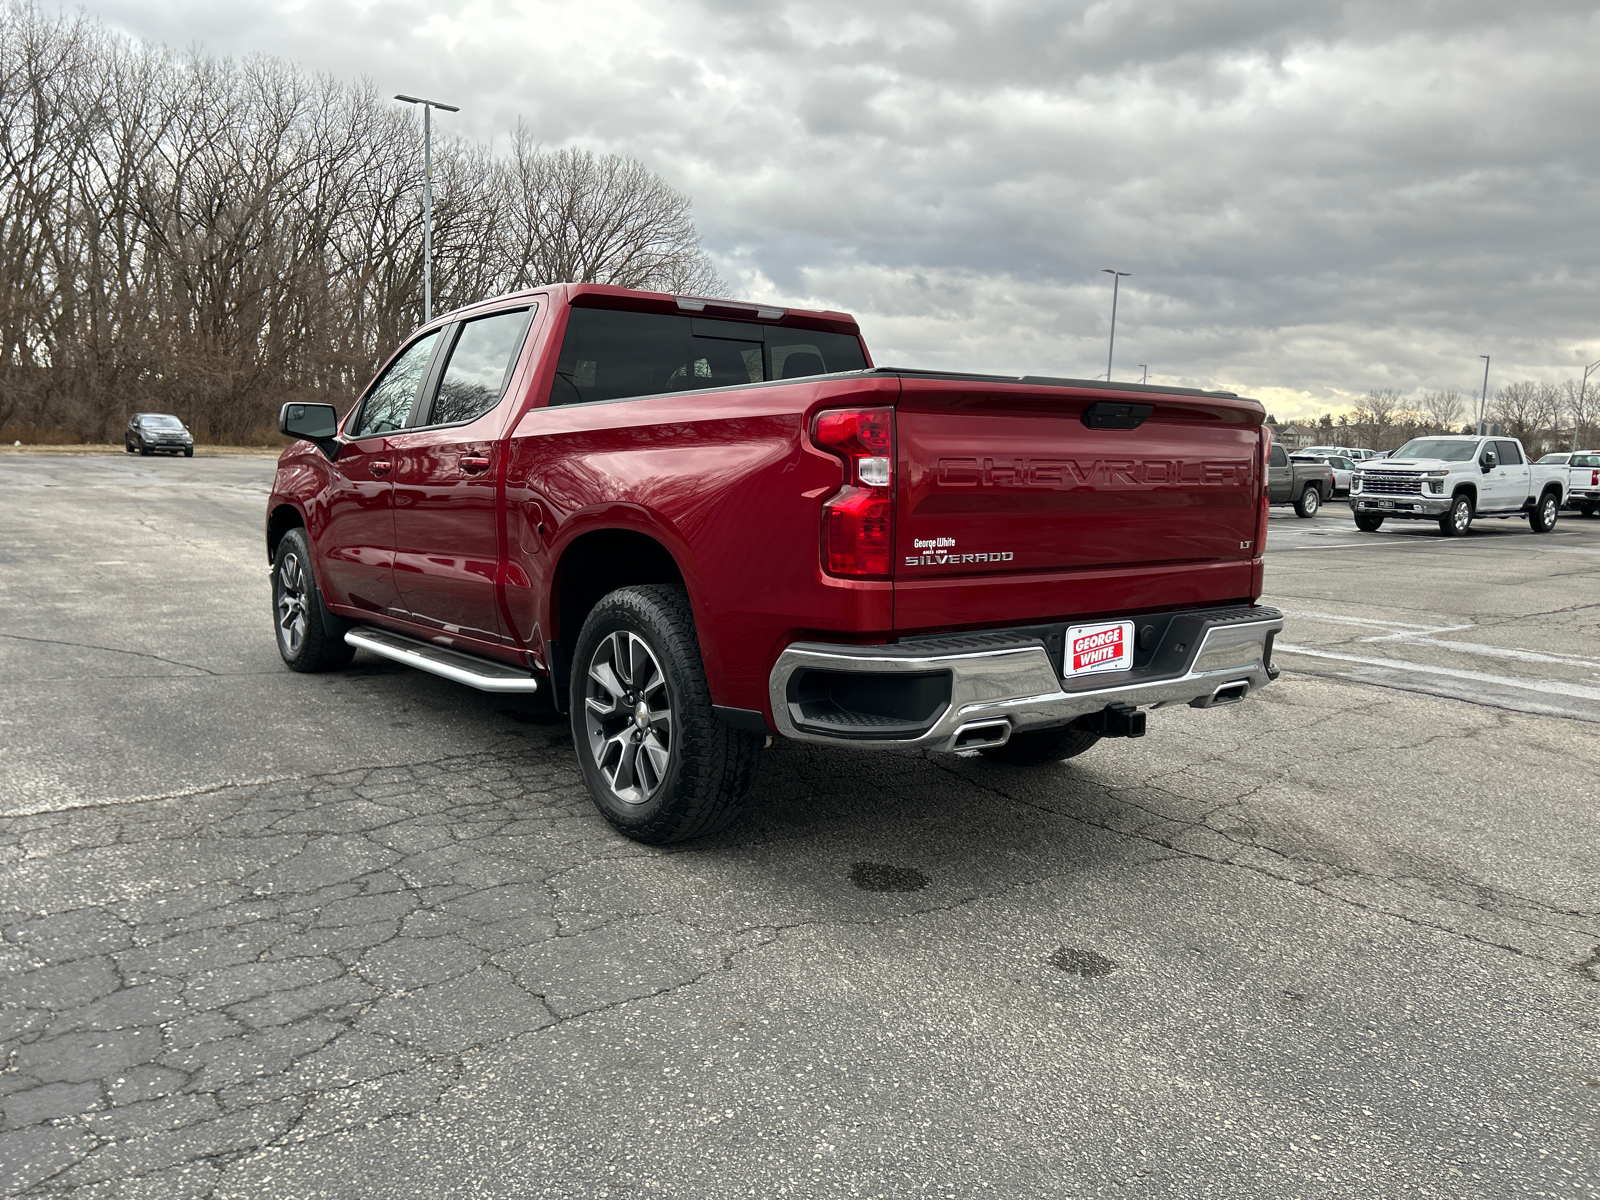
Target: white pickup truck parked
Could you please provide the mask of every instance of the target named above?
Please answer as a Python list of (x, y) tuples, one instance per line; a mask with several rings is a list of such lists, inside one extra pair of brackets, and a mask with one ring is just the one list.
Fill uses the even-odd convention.
[(1552, 531), (1566, 498), (1568, 467), (1530, 463), (1519, 440), (1514, 438), (1441, 435), (1412, 439), (1388, 458), (1362, 462), (1352, 477), (1350, 503), (1358, 529), (1377, 531), (1387, 518), (1436, 520), (1444, 536), (1464, 536), (1475, 517), (1526, 517), (1535, 533)]
[(1577, 507), (1584, 517), (1591, 517), (1600, 512), (1600, 453), (1589, 451), (1579, 451), (1571, 454), (1568, 462), (1567, 507)]

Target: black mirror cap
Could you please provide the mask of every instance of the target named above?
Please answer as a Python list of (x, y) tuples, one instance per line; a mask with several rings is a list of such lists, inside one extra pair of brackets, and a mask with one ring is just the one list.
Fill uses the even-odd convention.
[(281, 407), (278, 426), (281, 434), (290, 437), (320, 442), (334, 438), (337, 432), (337, 410), (330, 404), (286, 403)]

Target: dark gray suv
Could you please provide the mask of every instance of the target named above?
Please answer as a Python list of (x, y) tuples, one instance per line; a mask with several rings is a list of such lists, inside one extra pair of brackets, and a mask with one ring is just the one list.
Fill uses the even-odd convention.
[(138, 452), (143, 455), (159, 452), (180, 453), (192, 458), (194, 451), (194, 440), (186, 426), (175, 416), (169, 414), (137, 413), (131, 416), (126, 427), (124, 443), (126, 453)]

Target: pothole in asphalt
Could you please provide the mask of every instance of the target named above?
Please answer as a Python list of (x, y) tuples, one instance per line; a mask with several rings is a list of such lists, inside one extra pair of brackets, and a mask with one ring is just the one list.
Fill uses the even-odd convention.
[(1091, 950), (1062, 945), (1049, 958), (1050, 965), (1065, 973), (1074, 974), (1084, 978), (1095, 978), (1110, 974), (1121, 965)]
[(875, 892), (910, 892), (923, 889), (930, 883), (928, 877), (918, 870), (879, 863), (860, 862), (852, 865), (850, 875), (851, 882), (860, 890)]

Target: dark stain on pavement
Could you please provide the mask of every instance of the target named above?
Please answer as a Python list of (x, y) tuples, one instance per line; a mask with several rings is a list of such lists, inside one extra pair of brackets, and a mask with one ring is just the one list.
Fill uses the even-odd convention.
[(915, 869), (868, 862), (859, 862), (852, 865), (850, 876), (851, 882), (861, 890), (875, 892), (908, 892), (922, 890), (930, 882), (927, 876)]
[(1058, 970), (1085, 978), (1094, 978), (1107, 975), (1119, 968), (1119, 964), (1092, 950), (1063, 946), (1057, 948), (1047, 961)]

